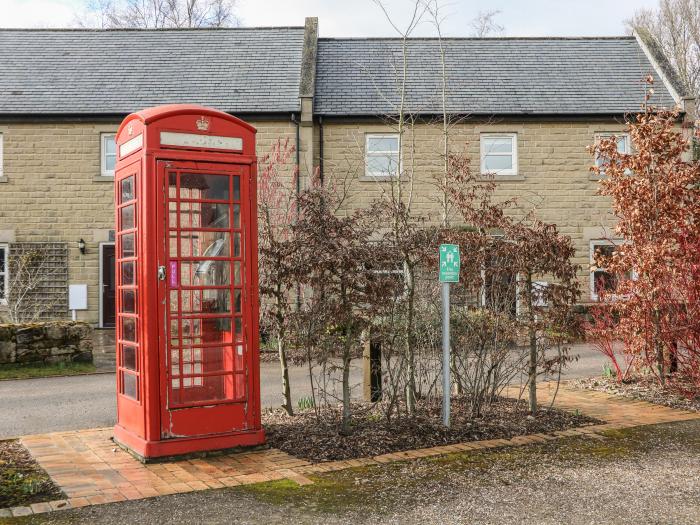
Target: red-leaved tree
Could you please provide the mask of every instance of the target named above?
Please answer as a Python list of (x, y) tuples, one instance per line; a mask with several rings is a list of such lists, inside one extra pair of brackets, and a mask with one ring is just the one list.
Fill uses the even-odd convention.
[[(606, 268), (609, 276), (608, 291), (600, 294), (601, 304), (594, 311), (589, 333), (601, 348), (611, 355), (618, 379), (627, 377), (626, 368), (654, 375), (660, 383), (668, 383), (686, 392), (700, 392), (700, 243), (700, 162), (685, 159), (690, 147), (690, 139), (679, 127), (679, 112), (658, 109), (648, 105), (648, 95), (643, 110), (629, 123), (627, 128), (634, 150), (631, 154), (619, 153), (615, 136), (593, 147), (594, 153), (607, 161), (592, 169), (603, 176), (600, 185), (600, 194), (610, 197), (617, 221), (616, 238), (621, 239), (612, 254), (598, 254), (596, 265)], [(623, 366), (614, 349), (615, 341), (620, 341), (629, 366)]]

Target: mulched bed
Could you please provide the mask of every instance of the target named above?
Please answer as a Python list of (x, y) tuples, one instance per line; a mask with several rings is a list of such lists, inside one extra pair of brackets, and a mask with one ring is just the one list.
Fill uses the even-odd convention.
[(700, 397), (690, 398), (682, 396), (675, 392), (663, 387), (654, 381), (642, 378), (635, 379), (619, 383), (613, 378), (587, 378), (570, 382), (571, 387), (600, 391), (606, 393), (648, 402), (673, 408), (700, 412)]
[(367, 404), (358, 404), (354, 406), (352, 433), (348, 436), (340, 435), (340, 408), (327, 409), (322, 420), (318, 421), (313, 410), (298, 411), (292, 418), (281, 410), (267, 410), (262, 417), (269, 445), (294, 455), (314, 462), (352, 459), (394, 452), (473, 441), (505, 438), (538, 433), (544, 433), (601, 423), (595, 419), (554, 409), (541, 408), (535, 417), (528, 416), (525, 402), (499, 397), (485, 417), (470, 419), (463, 415), (468, 413), (464, 397), (452, 400), (452, 424), (449, 430), (441, 425), (441, 403), (420, 403), (417, 416), (412, 418), (405, 417), (387, 422), (378, 406)]
[(16, 440), (0, 441), (0, 508), (30, 505), (28, 504), (61, 499), (65, 497), (61, 490), (39, 466), (26, 449)]

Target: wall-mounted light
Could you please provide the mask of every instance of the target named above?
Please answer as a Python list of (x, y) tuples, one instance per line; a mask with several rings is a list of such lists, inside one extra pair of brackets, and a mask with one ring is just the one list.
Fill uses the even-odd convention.
[(86, 245), (85, 241), (81, 238), (78, 242), (78, 247), (80, 251), (81, 254), (85, 254), (86, 252)]

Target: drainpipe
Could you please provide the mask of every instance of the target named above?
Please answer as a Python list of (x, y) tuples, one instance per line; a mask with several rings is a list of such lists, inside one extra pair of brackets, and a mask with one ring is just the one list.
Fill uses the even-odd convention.
[[(296, 164), (296, 188), (295, 188), (297, 200), (296, 201), (296, 206), (297, 220), (300, 215), (300, 207), (298, 198), (301, 192), (301, 187), (300, 180), (301, 176), (300, 169), (300, 125), (295, 113), (292, 113), (291, 120), (296, 125), (295, 136)], [(300, 285), (297, 285), (296, 296), (297, 311), (301, 310), (301, 289)]]
[[(296, 188), (295, 188), (297, 197), (299, 196), (301, 191), (300, 178), (301, 175), (300, 170), (300, 125), (295, 113), (291, 113), (291, 120), (295, 125), (295, 148), (296, 158), (295, 162), (296, 170)], [(297, 201), (297, 218), (299, 214), (299, 206)]]
[(318, 120), (319, 124), (319, 175), (321, 186), (324, 182), (324, 155), (323, 150), (324, 142), (323, 123), (323, 119), (320, 115)]

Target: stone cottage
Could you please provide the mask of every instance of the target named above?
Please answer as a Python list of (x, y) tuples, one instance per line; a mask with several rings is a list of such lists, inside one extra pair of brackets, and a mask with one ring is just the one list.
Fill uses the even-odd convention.
[[(258, 128), (258, 154), (264, 154), (279, 139), (295, 143), (301, 179), (318, 170), (326, 178), (343, 176), (350, 181), (349, 207), (362, 206), (379, 193), (387, 178), (395, 177), (401, 161), (396, 130), (389, 121), (397, 109), (397, 63), (402, 55), (401, 40), (388, 38), (319, 39), (317, 19), (308, 18), (304, 27), (168, 30), (0, 30), (0, 206), (0, 314), (10, 275), (8, 257), (39, 244), (51, 250), (51, 317), (67, 317), (67, 285), (87, 284), (88, 306), (77, 318), (106, 329), (114, 324), (114, 236), (113, 181), (115, 158), (114, 134), (125, 115), (145, 107), (169, 103), (199, 103), (236, 115)], [(587, 271), (594, 249), (609, 244), (613, 222), (608, 201), (596, 194), (597, 182), (588, 169), (594, 161), (585, 149), (601, 137), (616, 133), (620, 150), (630, 150), (630, 141), (623, 131), (625, 115), (638, 110), (645, 92), (644, 76), (651, 75), (657, 80), (652, 102), (660, 106), (680, 105), (685, 121), (694, 119), (694, 101), (685, 96), (663, 56), (637, 36), (600, 38), (446, 38), (447, 110), (455, 121), (452, 142), (466, 147), (476, 169), (495, 174), (498, 196), (520, 196), (536, 202), (540, 218), (557, 224), (575, 243), (585, 301), (596, 300), (595, 275)], [(418, 37), (408, 42), (407, 108), (417, 121), (414, 127), (417, 175), (416, 205), (439, 217), (430, 180), (440, 148), (441, 80), (439, 41)]]

